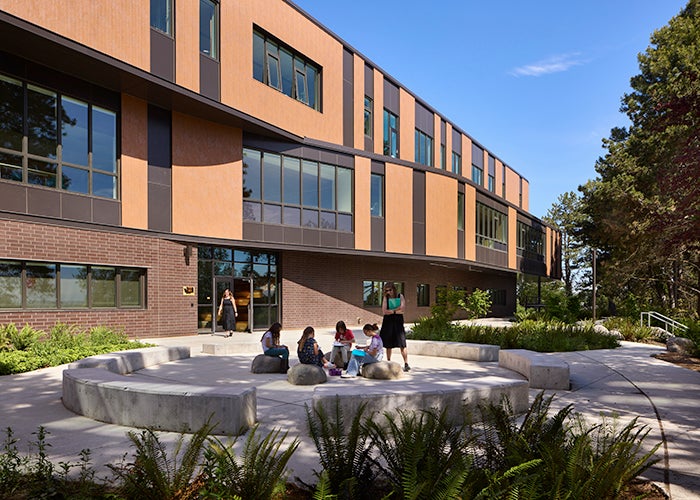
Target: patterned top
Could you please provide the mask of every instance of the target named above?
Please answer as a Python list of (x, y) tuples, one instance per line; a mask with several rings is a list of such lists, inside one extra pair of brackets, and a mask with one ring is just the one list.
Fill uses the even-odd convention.
[(383, 352), (383, 343), (382, 338), (378, 335), (374, 335), (371, 339), (368, 347), (367, 352), (376, 350), (376, 354), (373, 356), (377, 359), (381, 359)]
[(314, 345), (316, 344), (316, 340), (312, 337), (310, 337), (305, 340), (304, 344), (298, 351), (298, 355), (300, 363), (305, 364), (316, 364), (318, 356), (314, 354)]

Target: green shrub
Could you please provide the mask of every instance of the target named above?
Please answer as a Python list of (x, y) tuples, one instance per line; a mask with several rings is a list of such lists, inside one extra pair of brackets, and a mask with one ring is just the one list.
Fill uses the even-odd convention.
[(602, 324), (609, 330), (615, 330), (620, 332), (626, 341), (641, 342), (651, 340), (655, 340), (652, 329), (645, 325), (640, 325), (639, 320), (626, 317), (612, 317), (606, 319)]
[(489, 291), (483, 290), (477, 288), (465, 297), (462, 297), (457, 300), (458, 305), (467, 312), (467, 319), (472, 319), (484, 317), (490, 312), (492, 304), (491, 295)]
[(2, 326), (3, 335), (9, 342), (9, 349), (14, 350), (23, 351), (27, 350), (31, 347), (45, 334), (41, 331), (26, 325), (20, 330), (12, 323)]

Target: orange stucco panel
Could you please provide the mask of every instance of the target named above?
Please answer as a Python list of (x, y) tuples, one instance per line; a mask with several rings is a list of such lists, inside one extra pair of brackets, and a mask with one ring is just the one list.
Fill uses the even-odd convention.
[(404, 160), (411, 161), (415, 161), (415, 98), (402, 88), (399, 88), (399, 103), (400, 107), (399, 124), (399, 157)]
[(355, 54), (353, 58), (353, 78), (354, 82), (353, 87), (354, 95), (353, 93), (354, 127), (354, 148), (364, 150), (364, 98), (365, 94), (364, 83), (364, 79), (365, 65), (364, 60)]
[(457, 217), (457, 191), (458, 183), (456, 179), (440, 174), (426, 172), (426, 254), (430, 255), (457, 258), (457, 236), (458, 232)]
[(147, 103), (122, 93), (121, 111), (121, 192), (122, 226), (144, 229), (148, 229), (148, 146)]
[(371, 229), (370, 198), (371, 160), (365, 157), (355, 156), (355, 186), (354, 190), (355, 194), (355, 248), (362, 250), (371, 250)]
[[(343, 47), (341, 43), (287, 3), (276, 0), (238, 0), (234, 2), (221, 2), (221, 97), (223, 103), (300, 136), (342, 144)], [(318, 111), (253, 78), (252, 35), (253, 24), (258, 26), (313, 62), (321, 68), (322, 110)]]
[(503, 191), (502, 187), (503, 179), (503, 163), (499, 159), (495, 159), (495, 166), (496, 170), (495, 173), (495, 194), (499, 197), (503, 198)]
[(462, 135), (462, 175), (466, 178), (471, 179), (472, 171), (471, 164), (472, 166), (472, 142), (470, 138), (463, 134)]
[(508, 220), (508, 267), (511, 269), (517, 269), (517, 212), (513, 207), (508, 207), (508, 214), (507, 212)]
[(386, 210), (385, 219), (386, 227), (385, 231), (386, 237), (385, 247), (387, 252), (393, 252), (411, 254), (413, 250), (413, 208), (412, 204), (413, 182), (413, 169), (390, 163), (385, 165), (385, 206)]
[(72, 0), (54, 0), (50, 2), (43, 0), (0, 0), (0, 10), (9, 13), (103, 53), (107, 54), (144, 70), (150, 70), (150, 15), (147, 3), (124, 0), (98, 1)]
[(191, 234), (239, 240), (242, 236), (242, 134), (240, 129), (231, 128), (199, 120), (182, 114), (174, 113), (172, 123), (173, 164), (172, 171), (172, 227), (174, 233)]
[(465, 187), (465, 241), (465, 260), (476, 261), (476, 192), (476, 188), (467, 184)]
[(523, 177), (522, 182), (522, 204), (521, 208), (526, 211), (529, 211), (529, 182), (525, 179)]
[(375, 69), (373, 70), (374, 82), (374, 152), (378, 154), (383, 154), (383, 129), (384, 89), (384, 82), (382, 73)]
[(199, 35), (199, 1), (174, 1), (175, 11), (175, 25), (176, 41), (175, 46), (176, 56), (175, 75), (177, 84), (196, 92), (200, 91), (200, 83), (199, 60), (200, 56)]
[(506, 166), (506, 200), (511, 203), (517, 206), (519, 203), (519, 188), (520, 176), (514, 171), (510, 168)]

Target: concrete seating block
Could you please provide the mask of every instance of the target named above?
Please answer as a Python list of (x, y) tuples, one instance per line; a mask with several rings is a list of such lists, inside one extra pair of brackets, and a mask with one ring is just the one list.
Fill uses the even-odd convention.
[(315, 385), (325, 383), (327, 380), (327, 376), (325, 370), (321, 367), (316, 365), (304, 364), (300, 363), (293, 366), (288, 370), (287, 375), (288, 382), (293, 385)]
[(398, 379), (403, 376), (403, 371), (402, 366), (398, 363), (387, 361), (380, 361), (375, 363), (365, 364), (361, 366), (361, 374), (364, 378), (389, 380)]
[(121, 351), (88, 357), (69, 364), (67, 369), (88, 368), (101, 368), (114, 373), (125, 374), (151, 366), (177, 360), (190, 358), (190, 347), (178, 346), (180, 347), (154, 347), (137, 349), (125, 351)]
[(251, 366), (251, 373), (282, 373), (283, 361), (280, 357), (267, 356), (263, 354), (258, 354), (253, 360)]
[(515, 371), (523, 375), (528, 379), (530, 388), (541, 389), (557, 389), (570, 390), (570, 371), (568, 363), (549, 353), (540, 353), (523, 349), (508, 349), (499, 351), (499, 366), (508, 369)]
[(439, 357), (460, 359), (472, 361), (487, 362), (498, 361), (500, 347), (495, 345), (453, 342), (414, 340), (407, 340), (407, 346), (411, 354)]

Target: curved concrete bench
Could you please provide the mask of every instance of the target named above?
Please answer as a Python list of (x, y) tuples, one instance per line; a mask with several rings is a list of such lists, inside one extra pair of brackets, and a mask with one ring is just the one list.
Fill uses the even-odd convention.
[(407, 340), (407, 346), (410, 354), (449, 358), (461, 359), (466, 360), (484, 362), (498, 361), (500, 347), (496, 345), (440, 341)]
[(523, 349), (502, 349), (499, 354), (499, 366), (508, 369), (515, 371), (528, 378), (530, 388), (543, 389), (557, 389), (570, 390), (570, 371), (568, 363), (549, 353), (541, 353)]
[(440, 411), (445, 410), (449, 421), (456, 424), (463, 423), (467, 414), (477, 421), (480, 417), (478, 410), (479, 405), (492, 403), (498, 405), (503, 404), (503, 398), (507, 398), (515, 414), (525, 413), (529, 407), (529, 390), (527, 381), (510, 379), (494, 376), (487, 376), (471, 379), (465, 379), (458, 385), (453, 383), (448, 387), (440, 388), (430, 381), (424, 382), (388, 381), (384, 384), (373, 386), (371, 392), (361, 383), (351, 382), (339, 392), (336, 388), (320, 386), (314, 389), (313, 404), (322, 406), (328, 414), (334, 414), (337, 400), (347, 423), (353, 419), (362, 403), (366, 403), (366, 415), (376, 420), (383, 417), (384, 412), (394, 413), (398, 410), (413, 411), (436, 409)]
[(190, 349), (185, 347), (162, 347), (119, 352), (86, 358), (71, 364), (63, 373), (63, 404), (69, 410), (93, 419), (114, 424), (178, 432), (192, 432), (202, 427), (211, 416), (211, 424), (217, 424), (215, 433), (234, 435), (242, 434), (255, 423), (257, 411), (255, 388), (241, 389), (225, 387), (213, 387), (148, 381), (127, 376), (130, 372), (161, 363), (190, 357)]

